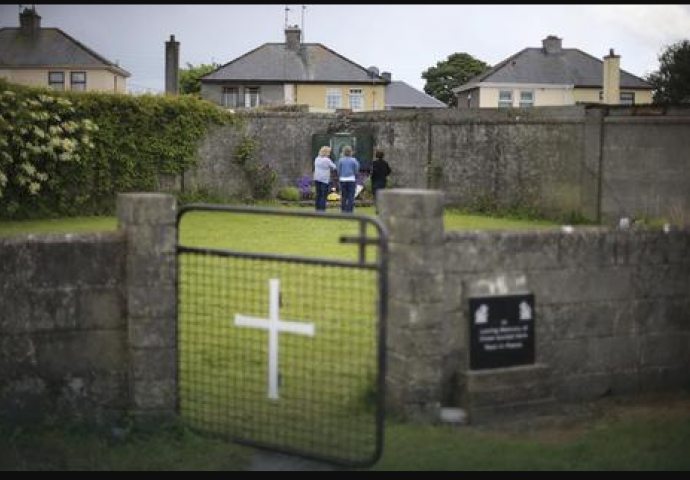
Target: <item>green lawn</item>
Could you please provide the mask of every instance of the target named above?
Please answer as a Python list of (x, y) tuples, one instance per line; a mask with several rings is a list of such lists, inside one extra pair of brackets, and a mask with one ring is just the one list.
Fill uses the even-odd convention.
[[(279, 251), (287, 246), (299, 244), (304, 237), (305, 225), (315, 225), (313, 220), (279, 219), (271, 219), (244, 216), (246, 217), (236, 217), (234, 222), (220, 225), (213, 222), (206, 222), (202, 219), (195, 221), (194, 227), (201, 229), (211, 226), (213, 231), (200, 234), (199, 239), (211, 245), (220, 246), (225, 244), (226, 238), (249, 239), (239, 246), (249, 248), (264, 246), (270, 251)], [(111, 231), (117, 229), (117, 220), (112, 217), (77, 217), (48, 220), (18, 221), (0, 221), (0, 236), (5, 236), (32, 233), (73, 233)], [(450, 210), (445, 214), (445, 225), (447, 231), (462, 230), (535, 229), (553, 228), (557, 225), (548, 221), (533, 221), (497, 218), (465, 214)], [(374, 215), (373, 208), (360, 208), (355, 213), (370, 216)], [(324, 232), (321, 245), (333, 237)], [(311, 209), (301, 208), (295, 211), (308, 211)], [(337, 208), (330, 211), (337, 212)], [(237, 236), (241, 232), (242, 238)]]
[(14, 221), (0, 221), (0, 236), (8, 236), (26, 234), (69, 233), (88, 233), (95, 232), (112, 231), (117, 229), (117, 220), (113, 217), (75, 217), (73, 218), (65, 218), (46, 220)]
[[(674, 400), (664, 396), (643, 407), (626, 407), (617, 414), (606, 413), (596, 415), (594, 419), (565, 422), (567, 426), (536, 429), (522, 432), (510, 427), (503, 431), (489, 431), (471, 427), (456, 429), (389, 424), (384, 458), (374, 469), (382, 471), (506, 470), (521, 471), (549, 470), (560, 471), (624, 470), (629, 471), (690, 471), (690, 394), (681, 394)], [(30, 430), (12, 429), (0, 425), (0, 471), (23, 470), (85, 470), (89, 471), (174, 470), (240, 470), (248, 468), (251, 462), (251, 450), (223, 442), (202, 437), (180, 428), (168, 428), (146, 433), (134, 433), (117, 442), (111, 436), (78, 429), (35, 428)]]
[(582, 424), (576, 430), (571, 427), (552, 428), (545, 432), (508, 434), (470, 429), (453, 430), (448, 428), (389, 425), (384, 457), (374, 470), (454, 471), (461, 470), (541, 471), (590, 471), (594, 470), (659, 471), (690, 471), (690, 403), (686, 397), (683, 407), (669, 416), (665, 411), (666, 405), (658, 405), (655, 413), (615, 419), (603, 418)]

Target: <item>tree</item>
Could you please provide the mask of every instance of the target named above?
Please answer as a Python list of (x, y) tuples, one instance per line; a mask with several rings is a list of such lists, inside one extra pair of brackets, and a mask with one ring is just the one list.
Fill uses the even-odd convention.
[(188, 62), (185, 69), (180, 69), (180, 94), (191, 94), (196, 96), (200, 96), (201, 90), (201, 85), (200, 78), (216, 70), (220, 66), (217, 64), (200, 64), (199, 66), (195, 66)]
[(659, 56), (660, 66), (659, 71), (653, 73), (649, 75), (648, 80), (655, 88), (654, 103), (670, 103), (675, 104), (686, 103), (690, 103), (690, 40), (684, 40), (670, 46)]
[(456, 53), (451, 55), (444, 61), (439, 62), (422, 73), (422, 76), (427, 82), (424, 88), (425, 92), (450, 106), (457, 106), (457, 98), (452, 90), (465, 84), (471, 79), (487, 70), (491, 66), (467, 53)]

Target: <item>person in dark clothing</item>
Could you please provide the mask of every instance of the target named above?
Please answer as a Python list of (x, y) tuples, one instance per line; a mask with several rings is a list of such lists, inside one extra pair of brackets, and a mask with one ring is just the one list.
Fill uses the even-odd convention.
[(376, 200), (378, 191), (386, 188), (388, 178), (392, 172), (390, 165), (385, 160), (385, 153), (381, 150), (376, 150), (375, 159), (373, 163), (371, 179), (372, 183), (372, 189), (375, 200)]

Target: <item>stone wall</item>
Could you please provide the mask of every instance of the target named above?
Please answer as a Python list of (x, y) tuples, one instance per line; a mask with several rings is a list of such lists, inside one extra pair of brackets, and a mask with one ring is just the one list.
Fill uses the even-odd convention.
[(610, 109), (580, 106), (527, 109), (439, 110), (364, 112), (345, 115), (271, 112), (242, 114), (243, 126), (222, 127), (212, 132), (200, 150), (202, 161), (197, 171), (186, 173), (185, 188), (207, 187), (227, 195), (248, 195), (248, 189), (242, 172), (231, 161), (244, 137), (258, 140), (257, 157), (277, 169), (282, 186), (294, 186), (298, 177), (312, 173), (312, 135), (342, 132), (372, 134), (376, 147), (384, 149), (394, 170), (392, 182), (396, 187), (442, 189), (449, 203), (471, 209), (510, 209), (530, 212), (559, 220), (586, 219), (613, 223), (623, 216), (678, 217), (690, 209), (690, 189), (684, 188), (690, 181), (690, 141), (684, 133), (690, 121), (690, 111), (686, 109), (657, 110), (653, 107), (643, 107)]
[(0, 418), (8, 422), (33, 423), (53, 418), (81, 420), (98, 423), (116, 422), (130, 415), (140, 419), (169, 418), (176, 409), (176, 333), (175, 200), (168, 195), (122, 195), (118, 199), (119, 232), (73, 235), (30, 235), (0, 239)]
[[(608, 395), (631, 394), (690, 386), (690, 232), (613, 231), (604, 229), (582, 229), (574, 232), (476, 233), (449, 233), (446, 237), (447, 318), (456, 334), (455, 348), (447, 352), (447, 369), (460, 368), (458, 398), (476, 417), (499, 408), (548, 402), (566, 403), (591, 400)], [(536, 366), (493, 372), (474, 373), (467, 368), (467, 342), (461, 338), (468, 330), (468, 303), (471, 296), (518, 294), (531, 292), (537, 297)], [(522, 378), (518, 384), (511, 384), (510, 378)]]
[(655, 218), (669, 217), (680, 223), (690, 224), (690, 138), (690, 116), (687, 110), (658, 111), (656, 116), (641, 116), (623, 115), (624, 111), (614, 112), (605, 119), (603, 144), (602, 197), (601, 211), (604, 218), (620, 218), (624, 216)]
[[(607, 395), (639, 393), (690, 386), (690, 231), (616, 231), (605, 229), (589, 229), (518, 232), (443, 232), (443, 221), (436, 208), (443, 203), (441, 192), (385, 191), (381, 198), (381, 215), (390, 232), (391, 246), (390, 353), (390, 406), (401, 415), (409, 419), (438, 420), (438, 409), (444, 406), (467, 408), (473, 421), (482, 421), (502, 412), (590, 400)], [(536, 297), (536, 364), (495, 370), (472, 371), (469, 367), (469, 298), (512, 295), (532, 292)]]
[(0, 239), (0, 369), (0, 416), (14, 421), (37, 421), (51, 415), (84, 417), (85, 420), (106, 421), (121, 414), (127, 408), (127, 332), (125, 294), (125, 243), (122, 233), (106, 234), (31, 236)]

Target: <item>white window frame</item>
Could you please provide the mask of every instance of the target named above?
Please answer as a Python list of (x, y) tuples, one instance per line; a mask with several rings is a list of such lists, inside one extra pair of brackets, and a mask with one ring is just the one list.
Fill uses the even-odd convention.
[[(74, 71), (70, 73), (70, 91), (80, 91), (84, 92), (87, 91), (87, 72), (83, 71)], [(83, 81), (75, 81), (75, 75), (83, 75)], [(79, 86), (76, 89), (75, 86)]]
[[(260, 87), (245, 87), (244, 95), (245, 99), (245, 108), (257, 108), (260, 104)], [(255, 102), (252, 101), (254, 98)], [(252, 95), (255, 94), (255, 97)]]
[[(498, 102), (498, 107), (501, 108), (512, 108), (513, 106), (513, 99), (514, 95), (512, 90), (501, 90), (499, 91)], [(509, 100), (502, 100), (502, 98), (501, 98), (503, 94), (508, 94), (509, 96)]]
[(364, 110), (365, 106), (364, 96), (364, 92), (362, 88), (350, 88), (349, 91), (349, 103), (351, 111), (359, 111)]
[[(59, 71), (50, 71), (48, 74), (48, 84), (51, 89), (59, 91), (65, 91), (65, 72)], [(59, 82), (53, 81), (53, 75), (60, 75), (63, 81)]]
[(343, 99), (342, 88), (327, 88), (326, 91), (326, 105), (325, 103), (327, 109), (338, 109), (342, 108), (342, 103)]
[[(635, 92), (621, 92), (620, 95), (620, 105), (627, 106), (634, 106), (636, 103), (636, 96)], [(624, 102), (624, 96), (628, 96), (630, 98), (630, 102)]]
[[(520, 107), (523, 108), (530, 108), (535, 106), (535, 92), (532, 90), (522, 90), (524, 91), (520, 91)], [(530, 100), (525, 100), (522, 96), (526, 94), (530, 94), (531, 98)]]
[[(239, 87), (223, 87), (222, 94), (222, 103), (225, 108), (237, 108), (239, 105), (239, 98), (240, 100), (239, 91)], [(232, 102), (228, 101), (232, 97), (234, 101)], [(234, 98), (230, 95), (233, 94)]]

